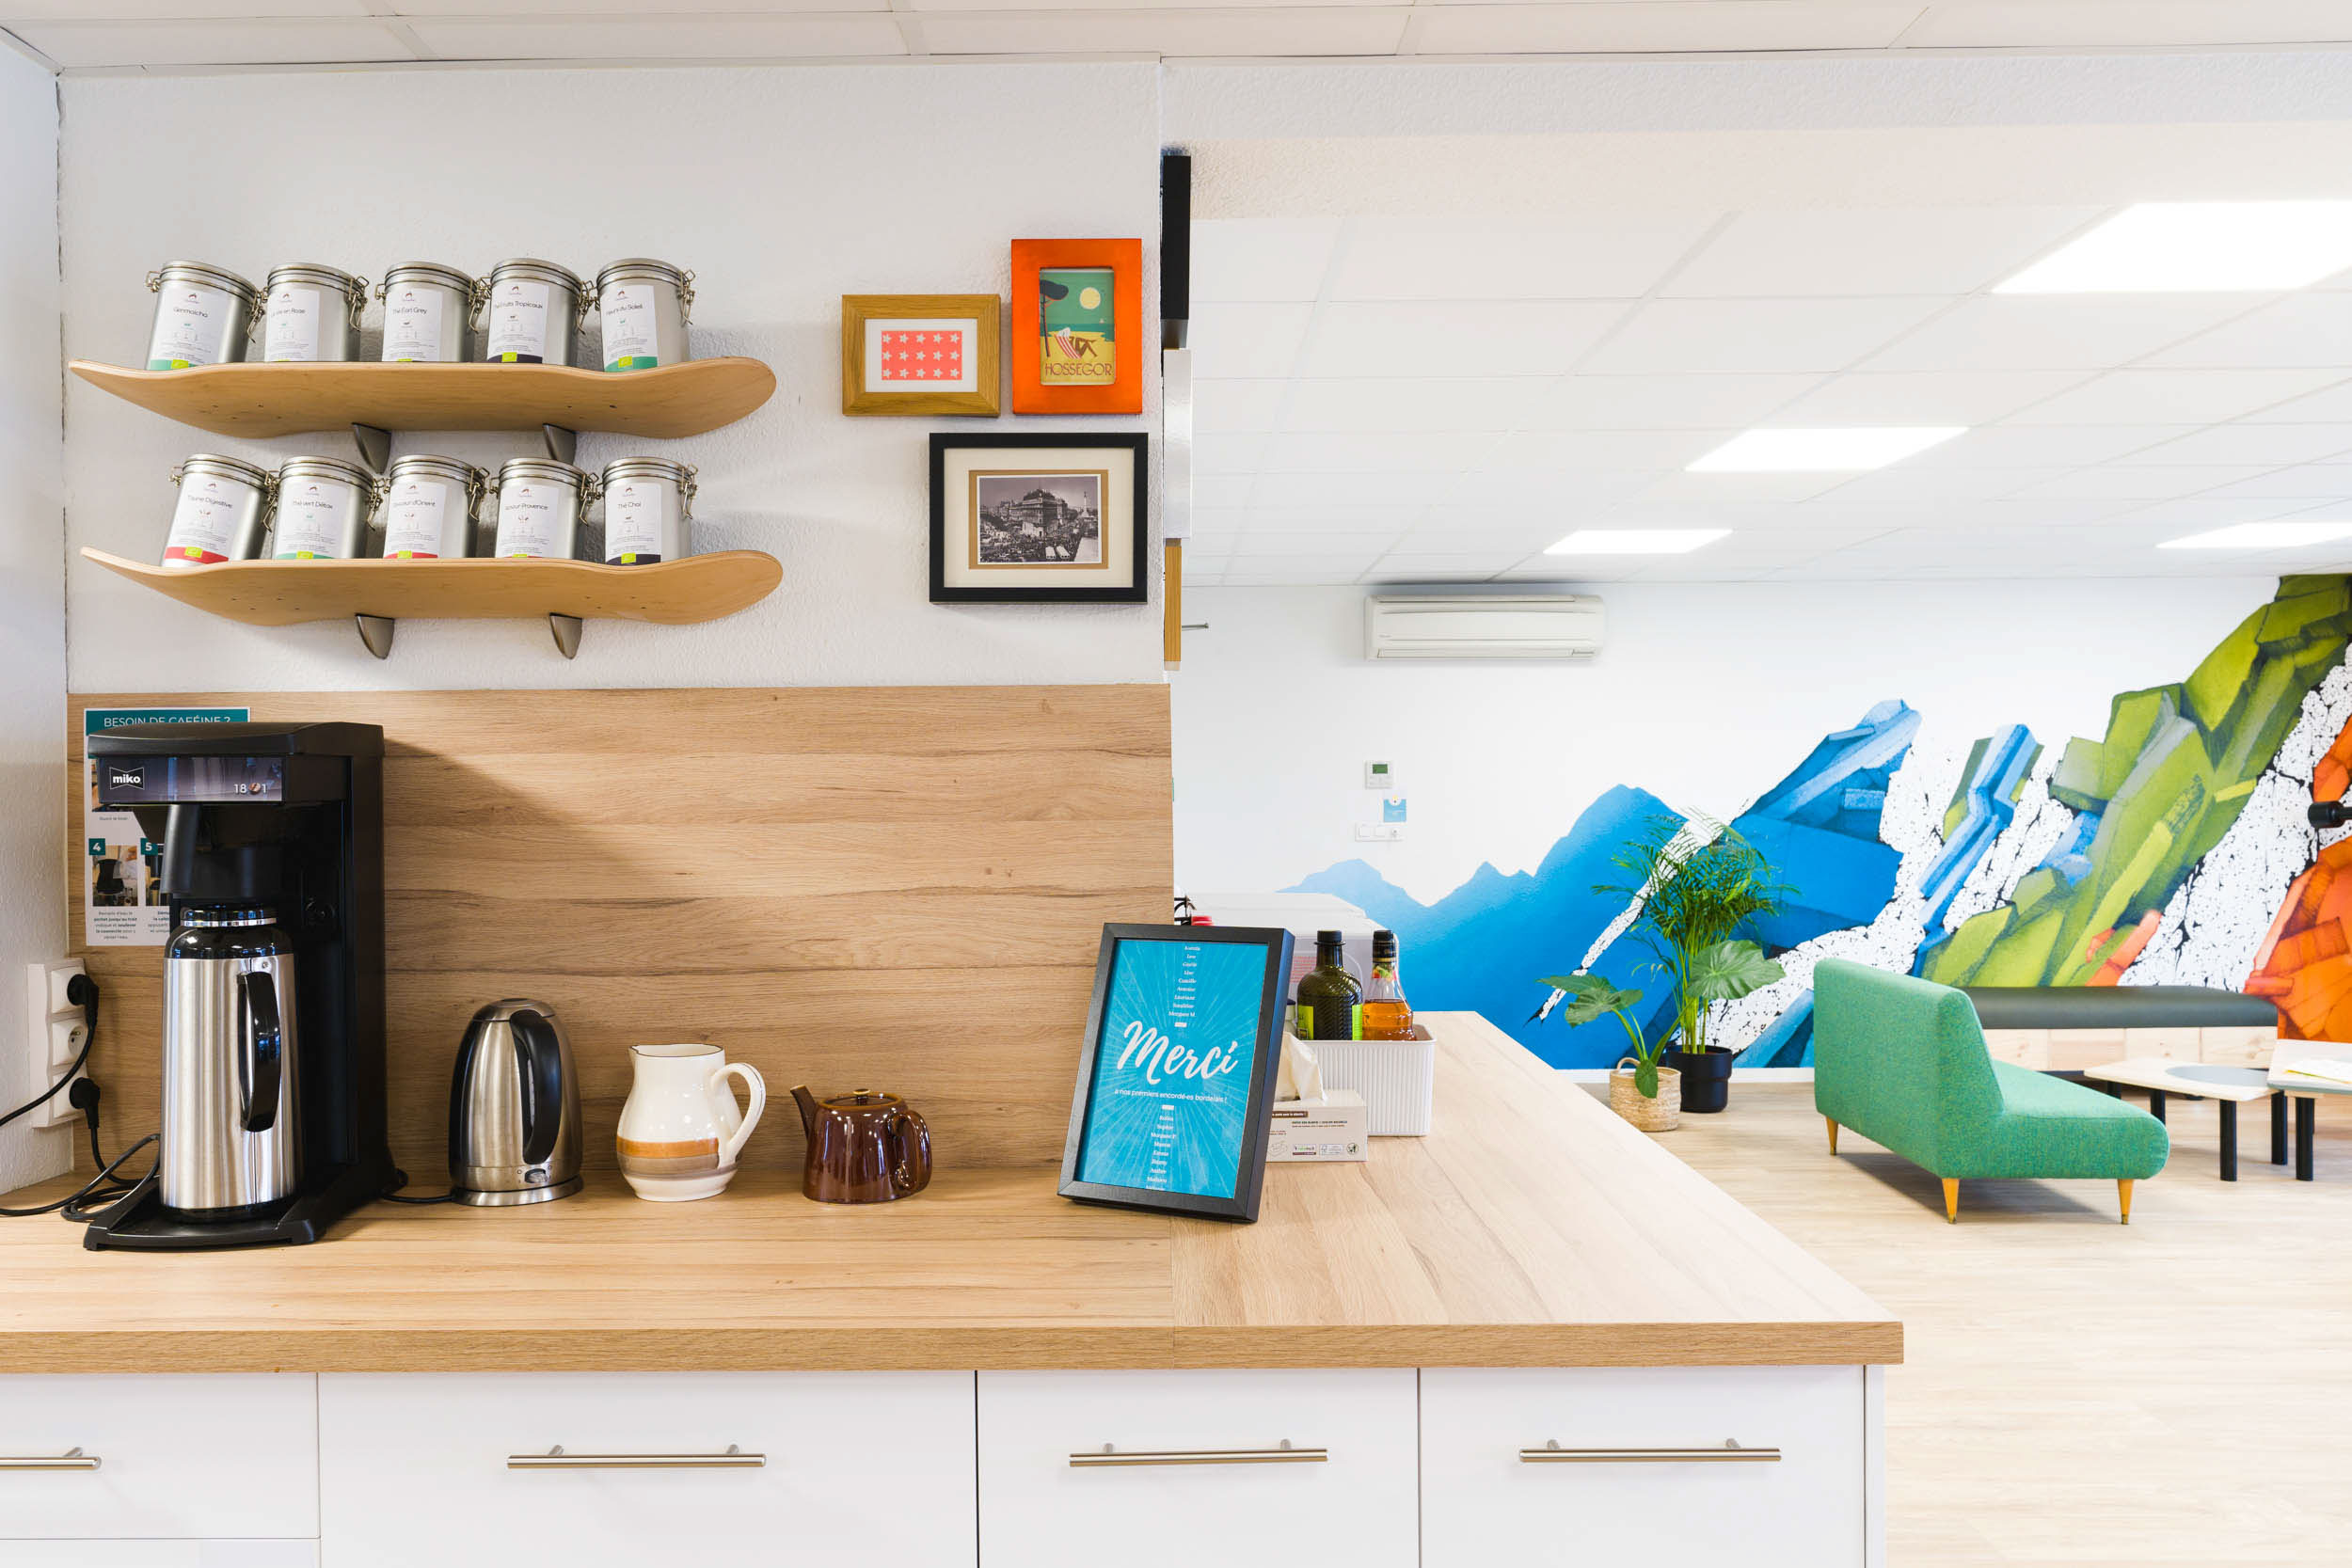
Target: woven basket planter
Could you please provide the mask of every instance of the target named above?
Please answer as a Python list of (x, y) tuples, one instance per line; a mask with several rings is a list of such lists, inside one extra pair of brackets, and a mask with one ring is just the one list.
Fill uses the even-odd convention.
[(1609, 1080), (1611, 1106), (1613, 1112), (1644, 1132), (1661, 1132), (1678, 1128), (1680, 1110), (1680, 1073), (1676, 1069), (1661, 1067), (1658, 1072), (1659, 1091), (1655, 1098), (1643, 1096), (1636, 1087), (1631, 1057), (1625, 1057), (1612, 1070)]

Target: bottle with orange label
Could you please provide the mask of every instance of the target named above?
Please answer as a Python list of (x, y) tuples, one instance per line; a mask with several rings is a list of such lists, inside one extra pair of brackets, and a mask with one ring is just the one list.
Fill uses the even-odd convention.
[(1373, 938), (1372, 974), (1364, 989), (1360, 1011), (1362, 1039), (1406, 1040), (1413, 1037), (1413, 1012), (1400, 983), (1397, 939), (1392, 931), (1376, 930)]

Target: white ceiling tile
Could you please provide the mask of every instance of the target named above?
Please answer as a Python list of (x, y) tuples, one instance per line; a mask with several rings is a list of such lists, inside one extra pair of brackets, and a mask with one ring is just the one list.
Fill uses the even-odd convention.
[(1198, 434), (1267, 431), (1275, 428), (1290, 382), (1279, 378), (1196, 380), (1194, 384), (1194, 426)]
[(1898, 512), (1935, 509), (2010, 495), (2059, 476), (2063, 469), (2045, 467), (1992, 467), (1926, 468), (1906, 464), (1876, 472), (1859, 475), (1814, 499), (1812, 506), (1841, 511), (1876, 508)]
[(1338, 302), (1323, 306), (1300, 372), (1309, 377), (1398, 376), (1455, 377), (1468, 368), (1501, 376), (1564, 373), (1625, 311), (1616, 304), (1540, 302)]
[(906, 55), (903, 36), (884, 13), (862, 15), (713, 16), (610, 19), (547, 18), (417, 19), (406, 24), (436, 55), (447, 59), (737, 59), (808, 57), (860, 57)]
[(2312, 293), (2294, 294), (2168, 349), (2148, 361), (2153, 365), (2171, 367), (2236, 367), (2341, 366), (2352, 374), (2352, 293)]
[(1754, 424), (1820, 383), (1818, 373), (1681, 375), (1683, 374), (1571, 375), (1554, 384), (1525, 426), (1534, 429), (1632, 431), (1686, 429), (1736, 430)]
[(2311, 395), (2245, 416), (2251, 422), (2314, 423), (2352, 422), (2352, 380), (2346, 380)]
[(2184, 497), (2251, 477), (2252, 471), (2242, 467), (2216, 467), (2185, 466), (2156, 467), (2112, 463), (2040, 482), (2018, 492), (2019, 499), (2123, 499), (2155, 500)]
[(1252, 493), (1253, 503), (1262, 507), (1405, 506), (1424, 505), (1442, 499), (1459, 483), (1458, 477), (1440, 473), (1406, 472), (1402, 473), (1283, 473), (1260, 475)]
[(2114, 459), (2197, 431), (2198, 426), (2053, 426), (2004, 425), (1971, 430), (1905, 461), (1904, 470), (1987, 468), (2069, 468)]
[(1194, 302), (1228, 302), (1310, 301), (1317, 298), (1341, 226), (1338, 218), (1314, 219), (1196, 219), (1191, 226), (1191, 297)]
[(1207, 476), (1253, 475), (1260, 471), (1268, 437), (1261, 433), (1235, 433), (1207, 432), (1196, 436), (1193, 462), (1194, 472)]
[(1245, 566), (1268, 557), (1346, 557), (1361, 560), (1390, 549), (1402, 535), (1395, 531), (1359, 531), (1352, 532), (1307, 533), (1249, 532), (1238, 538), (1232, 552), (1234, 562)]
[(1309, 304), (1226, 302), (1196, 305), (1187, 336), (1197, 380), (1287, 376), (1292, 373), (1314, 309)]
[(2327, 500), (2352, 499), (2352, 463), (2306, 464), (2276, 470), (2234, 483), (2213, 492), (2216, 499), (2295, 499)]
[(1871, 372), (2069, 369), (2108, 369), (2138, 358), (2261, 304), (2265, 295), (2201, 294), (2197, 295), (1989, 296), (1971, 299), (1877, 356), (1862, 368)]
[(1775, 426), (1973, 426), (1990, 423), (2084, 381), (2090, 372), (2075, 371), (2010, 371), (1884, 373), (1856, 372), (1841, 375), (1773, 414), (1770, 423)]
[(414, 60), (416, 53), (382, 25), (365, 21), (315, 20), (26, 23), (11, 28), (24, 41), (66, 70), (134, 66), (191, 66), (234, 64), (292, 64)]
[(1372, 547), (1345, 551), (1319, 552), (1292, 555), (1236, 556), (1229, 572), (1229, 579), (1239, 579), (1244, 574), (1270, 581), (1329, 582), (1349, 582), (1371, 566), (1382, 552)]
[(1729, 439), (1737, 432), (1720, 431), (1524, 432), (1508, 436), (1491, 459), (1496, 467), (1524, 468), (1664, 470), (1679, 469)]
[(362, 16), (392, 8), (371, 0), (0, 0), (0, 25), (48, 21), (143, 20), (192, 22), (209, 19)]
[(1490, 515), (1483, 523), (1433, 521), (1418, 524), (1400, 537), (1394, 547), (1403, 553), (1434, 553), (1483, 551), (1531, 553), (1545, 548), (1575, 525), (1558, 516), (1524, 515), (1509, 527), (1497, 526)]
[(1661, 476), (1658, 470), (1629, 471), (1591, 468), (1532, 468), (1488, 467), (1456, 476), (1447, 493), (1432, 505), (1432, 516), (1470, 512), (1492, 516), (1499, 510), (1515, 513), (1536, 512), (1548, 514), (1565, 509), (1587, 510), (1611, 505), (1636, 495)]
[(2342, 42), (2349, 32), (2341, 0), (1937, 0), (1902, 37), (1907, 48), (2143, 47)]
[[(849, 12), (890, 9), (889, 0), (354, 0), (361, 8), (375, 14), (393, 14), (405, 18), (495, 17), (510, 19), (524, 17), (567, 18), (591, 15), (630, 16), (691, 14), (717, 15), (759, 12)], [(89, 0), (111, 8), (119, 0)], [(1, 11), (15, 0), (0, 0)]]
[(1578, 369), (1587, 374), (1825, 372), (1846, 368), (1929, 317), (1946, 303), (1936, 299), (1655, 300), (1638, 307), (1624, 327)]
[(2328, 498), (2299, 497), (2253, 498), (2211, 495), (2190, 497), (2130, 507), (2118, 514), (2111, 514), (2112, 522), (2102, 526), (2169, 528), (2178, 532), (2303, 515), (2329, 505)]
[(1548, 402), (1551, 381), (1547, 377), (1409, 378), (1370, 377), (1343, 380), (1303, 380), (1295, 382), (1284, 428), (1293, 431), (1502, 431), (1518, 427)]
[(1613, 212), (1580, 219), (1482, 223), (1474, 219), (1365, 216), (1356, 220), (1332, 277), (1330, 298), (1357, 300), (1631, 298), (1645, 293), (1707, 231), (1712, 214)]
[(1248, 499), (1252, 480), (1248, 476), (1223, 475), (1203, 475), (1196, 473), (1193, 480), (1192, 497), (1197, 517), (1203, 509), (1243, 506)]
[(926, 13), (921, 27), (933, 55), (1009, 54), (1153, 54), (1174, 56), (1360, 55), (1392, 54), (1400, 43), (1407, 8), (1340, 6), (1188, 11), (1144, 9), (1060, 12), (1043, 15)]
[[(919, 12), (1005, 11), (1009, 10), (1040, 11), (1145, 9), (1223, 9), (1305, 5), (1374, 6), (1394, 4), (1396, 0), (905, 0), (904, 8)], [(683, 0), (707, 7), (718, 0)], [(548, 5), (562, 5), (566, 0), (543, 0)], [(764, 0), (736, 0), (739, 3), (764, 3)]]
[(1663, 474), (1639, 493), (1638, 499), (1650, 502), (1744, 505), (1801, 501), (1838, 486), (1850, 476), (1820, 473), (1702, 473), (1677, 472)]
[(1428, 9), (1416, 45), (1422, 54), (1668, 53), (1883, 48), (1894, 42), (1919, 14), (1917, 0), (1781, 0), (1769, 4), (1732, 0), (1620, 0), (1613, 4), (1517, 5), (1446, 4)]
[(2337, 372), (2326, 370), (2125, 370), (2109, 372), (2013, 416), (2011, 423), (2046, 425), (2102, 424), (2204, 423), (2223, 421), (2301, 396), (2337, 379)]
[(2103, 208), (2018, 206), (2010, 208), (1862, 208), (1743, 211), (1660, 292), (1673, 297), (1964, 294), (1990, 285), (2102, 214)]
[(2274, 465), (2309, 463), (2352, 450), (2352, 426), (2332, 423), (2304, 424), (2234, 422), (2183, 436), (2134, 453), (2131, 462), (2139, 465)]
[(1308, 473), (1408, 471), (1456, 473), (1477, 467), (1492, 452), (1501, 437), (1493, 433), (1395, 432), (1377, 434), (1279, 434), (1267, 437), (1262, 467), (1263, 471)]
[(1251, 507), (1244, 515), (1248, 530), (1295, 535), (1382, 531), (1394, 534), (1406, 531), (1423, 516), (1426, 509), (1419, 506), (1306, 505)]

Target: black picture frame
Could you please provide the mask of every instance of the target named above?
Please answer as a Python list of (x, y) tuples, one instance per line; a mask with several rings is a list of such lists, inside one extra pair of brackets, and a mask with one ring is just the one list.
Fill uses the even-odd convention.
[[(1251, 1224), (1258, 1218), (1295, 941), (1287, 929), (1200, 926), (1106, 924), (1104, 927), (1058, 1188), (1061, 1196), (1082, 1203), (1188, 1215)], [(1120, 947), (1129, 942), (1248, 944), (1263, 950), (1258, 1023), (1232, 1196), (1227, 1198), (1080, 1180), (1077, 1176), (1091, 1119), (1094, 1085), (1108, 991)]]
[[(1150, 601), (1149, 533), (1149, 435), (1143, 432), (937, 432), (930, 434), (929, 473), (930, 509), (929, 567), (930, 602), (937, 604), (1144, 604)], [(1132, 453), (1130, 578), (1123, 583), (1068, 587), (1035, 585), (993, 587), (963, 584), (950, 586), (946, 579), (946, 458), (950, 450), (993, 449), (1118, 449)]]

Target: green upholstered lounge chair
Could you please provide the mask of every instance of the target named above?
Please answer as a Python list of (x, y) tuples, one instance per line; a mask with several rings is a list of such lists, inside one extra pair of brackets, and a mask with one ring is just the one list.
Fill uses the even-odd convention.
[(2169, 1148), (2165, 1126), (2144, 1111), (2081, 1085), (1990, 1058), (1972, 1003), (1959, 990), (1844, 960), (1827, 959), (1815, 968), (1813, 1022), (1816, 1106), (1826, 1118), (1833, 1155), (1840, 1127), (1849, 1127), (1941, 1178), (1948, 1220), (1957, 1221), (1959, 1181), (1965, 1178), (2116, 1180), (2123, 1222), (2128, 1224), (2133, 1180), (2153, 1176), (2164, 1166)]

